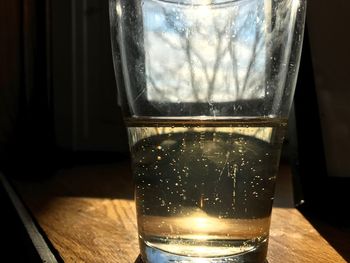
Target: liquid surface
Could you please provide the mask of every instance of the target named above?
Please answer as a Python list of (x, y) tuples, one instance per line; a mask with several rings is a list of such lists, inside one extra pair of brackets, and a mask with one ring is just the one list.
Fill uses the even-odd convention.
[(141, 249), (149, 247), (173, 254), (193, 257), (210, 258), (241, 254), (263, 248), (259, 254), (266, 255), (271, 210), (281, 147), (287, 120), (268, 118), (254, 119), (228, 119), (210, 120), (176, 119), (132, 119), (127, 121), (132, 158), (132, 166), (135, 183), (135, 193)]

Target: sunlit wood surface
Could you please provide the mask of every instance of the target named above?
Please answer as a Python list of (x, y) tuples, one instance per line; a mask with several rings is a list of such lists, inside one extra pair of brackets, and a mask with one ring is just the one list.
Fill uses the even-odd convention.
[[(138, 256), (138, 247), (136, 217), (133, 199), (133, 189), (130, 171), (127, 163), (118, 163), (120, 164), (78, 167), (57, 172), (53, 177), (41, 182), (15, 182), (15, 187), (18, 193), (54, 247), (65, 262), (104, 262), (131, 263), (135, 262)], [(269, 244), (268, 259), (269, 263), (286, 263), (290, 262), (301, 263), (319, 263), (346, 262), (327, 242), (296, 209), (292, 208), (290, 190), (284, 183), (290, 179), (288, 167), (281, 166), (280, 178), (285, 182), (277, 185), (275, 206), (273, 212)]]

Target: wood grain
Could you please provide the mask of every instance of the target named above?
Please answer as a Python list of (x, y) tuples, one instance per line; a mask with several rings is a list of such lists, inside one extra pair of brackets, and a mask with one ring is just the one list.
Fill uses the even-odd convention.
[[(130, 172), (127, 164), (115, 164), (117, 165), (84, 167), (60, 171), (55, 176), (44, 182), (29, 183), (19, 182), (15, 183), (17, 190), (44, 231), (65, 262), (106, 262), (129, 263), (136, 262), (138, 255), (138, 248), (136, 218), (134, 203), (132, 197), (132, 186)], [(274, 207), (272, 220), (268, 256), (269, 263), (306, 263), (310, 262), (327, 263), (339, 263), (346, 262), (320, 235), (302, 215), (295, 208)]]
[(273, 208), (273, 209), (269, 243), (268, 258), (270, 263), (276, 262), (305, 263), (337, 263), (346, 262), (321, 236), (303, 216), (296, 208)]

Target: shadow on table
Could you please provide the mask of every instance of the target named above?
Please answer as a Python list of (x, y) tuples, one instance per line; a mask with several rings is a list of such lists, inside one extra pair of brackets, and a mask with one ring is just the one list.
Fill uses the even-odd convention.
[(139, 255), (134, 262), (135, 263), (143, 263), (141, 256), (142, 255)]
[[(102, 155), (99, 157), (81, 157), (77, 160), (71, 157), (66, 158), (69, 162), (65, 161), (50, 175), (37, 179), (31, 180), (24, 176), (11, 180), (20, 195), (26, 199), (35, 200), (40, 200), (42, 209), (45, 203), (49, 204), (51, 199), (62, 197), (104, 198), (111, 199), (118, 199), (133, 200), (134, 194), (132, 175), (130, 166), (131, 160), (127, 158), (114, 155)], [(274, 205), (278, 207), (293, 207), (293, 200), (290, 169), (287, 165), (282, 163), (277, 181), (276, 194)]]
[(47, 197), (48, 199), (58, 197), (84, 197), (118, 199), (124, 199), (133, 200), (133, 188), (132, 177), (129, 160), (123, 160), (118, 162), (103, 164), (77, 165), (62, 169), (57, 170), (52, 176), (38, 180), (33, 181), (16, 179), (12, 181), (21, 194), (27, 192), (31, 195), (38, 195)]

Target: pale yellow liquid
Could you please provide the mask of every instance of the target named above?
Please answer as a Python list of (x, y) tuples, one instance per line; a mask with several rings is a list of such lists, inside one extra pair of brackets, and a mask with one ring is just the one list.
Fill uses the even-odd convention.
[(177, 255), (206, 258), (230, 256), (260, 249), (261, 258), (265, 257), (266, 253), (272, 203), (281, 147), (285, 130), (286, 120), (269, 118), (253, 119), (221, 119), (217, 120), (169, 119), (132, 119), (128, 121), (129, 138), (133, 162), (132, 166), (135, 183), (135, 193), (141, 249), (146, 246)]

